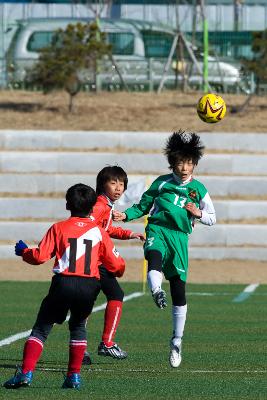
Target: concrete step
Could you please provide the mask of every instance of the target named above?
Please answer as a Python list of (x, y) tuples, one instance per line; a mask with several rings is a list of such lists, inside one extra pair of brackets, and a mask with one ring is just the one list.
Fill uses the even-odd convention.
[[(65, 208), (65, 198), (24, 198), (26, 197), (14, 198), (0, 197), (0, 209), (5, 212), (1, 213), (1, 220), (20, 219), (29, 219), (33, 218), (54, 220), (64, 219), (68, 217), (69, 215)], [(216, 212), (217, 220), (236, 220), (249, 219), (251, 220), (259, 218), (267, 218), (267, 201), (245, 201), (223, 200), (216, 200), (213, 202)], [(123, 206), (116, 206), (117, 209), (123, 210), (132, 204), (126, 204)]]
[[(0, 173), (0, 193), (6, 193), (19, 195), (24, 194), (33, 195), (37, 196), (41, 194), (48, 195), (64, 195), (68, 187), (76, 183), (81, 182), (89, 185), (95, 188), (96, 174), (43, 174), (31, 173), (27, 174), (11, 173)], [(246, 198), (251, 197), (259, 198), (267, 196), (267, 176), (208, 176), (195, 174), (195, 177), (205, 184), (211, 196)], [(140, 182), (151, 184), (158, 175), (133, 175), (129, 174), (129, 184), (133, 185)], [(165, 174), (169, 170), (165, 170)]]
[[(267, 257), (267, 248), (265, 247), (206, 247), (196, 247), (189, 245), (189, 259), (212, 260), (223, 260), (228, 259), (260, 261), (266, 261)], [(137, 246), (121, 246), (121, 243), (116, 246), (122, 256), (126, 259), (143, 259), (143, 249), (141, 245)], [(11, 259), (16, 258), (14, 251), (14, 245), (0, 245), (0, 259)], [(265, 265), (263, 263), (263, 268)]]
[[(41, 173), (75, 173), (96, 173), (106, 165), (112, 165), (117, 164), (124, 168), (130, 174), (144, 172), (148, 174), (165, 174), (168, 170), (168, 164), (166, 158), (161, 154), (147, 154), (133, 153), (129, 154), (123, 153), (98, 152), (38, 152), (40, 151), (31, 152), (3, 151), (0, 155), (0, 172)], [(220, 175), (246, 175), (248, 176), (257, 175), (267, 176), (267, 155), (223, 154), (208, 154), (200, 162), (196, 170), (197, 174)]]
[[(81, 149), (84, 151), (95, 149), (108, 148), (112, 150), (121, 148), (131, 150), (136, 149), (148, 151), (151, 150), (161, 150), (165, 145), (166, 139), (170, 136), (171, 132), (129, 132), (123, 131), (119, 132), (95, 131), (48, 131), (22, 130), (18, 131), (6, 130), (0, 131), (0, 148), (7, 150), (21, 150), (30, 149), (34, 150), (69, 149)], [(216, 150), (232, 152), (240, 151), (248, 153), (253, 152), (261, 153), (266, 152), (267, 146), (267, 134), (263, 133), (209, 133), (201, 132), (200, 136), (208, 151)]]
[[(217, 246), (221, 247), (226, 246), (254, 246), (263, 247), (267, 246), (267, 226), (258, 224), (217, 224), (211, 227), (208, 227), (198, 223), (190, 237), (190, 245), (195, 246)], [(19, 221), (0, 221), (0, 241), (5, 242), (13, 242), (22, 239), (29, 243), (34, 242), (38, 243), (48, 229), (52, 222), (31, 222), (27, 221), (23, 222)], [(144, 223), (125, 223), (123, 226), (127, 229), (131, 229), (137, 232), (144, 232)], [(128, 242), (134, 244), (134, 241)]]

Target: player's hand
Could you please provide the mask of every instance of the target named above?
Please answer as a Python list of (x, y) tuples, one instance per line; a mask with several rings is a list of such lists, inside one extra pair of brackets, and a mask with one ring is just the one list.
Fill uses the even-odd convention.
[(126, 219), (126, 214), (123, 212), (119, 212), (121, 211), (114, 210), (112, 215), (112, 219), (115, 221), (122, 221)]
[(201, 210), (200, 209), (196, 207), (195, 203), (189, 202), (191, 203), (187, 203), (184, 208), (191, 213), (194, 217), (199, 218), (201, 218), (202, 214)]
[(144, 234), (140, 233), (138, 233), (132, 232), (130, 236), (130, 239), (138, 239), (142, 241), (145, 241), (145, 237)]
[(20, 240), (16, 243), (15, 248), (15, 253), (17, 256), (21, 256), (22, 254), (24, 249), (29, 247), (27, 245), (27, 244), (21, 240)]

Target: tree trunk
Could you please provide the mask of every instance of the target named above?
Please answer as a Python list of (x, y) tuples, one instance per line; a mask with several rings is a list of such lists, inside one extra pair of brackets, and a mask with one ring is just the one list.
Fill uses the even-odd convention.
[(238, 106), (232, 106), (232, 108), (230, 110), (231, 113), (238, 113), (242, 112), (248, 107), (251, 100), (254, 95), (254, 93), (250, 93), (242, 105)]
[(73, 98), (74, 96), (70, 94), (69, 95), (69, 102), (68, 109), (69, 113), (72, 113), (73, 111)]

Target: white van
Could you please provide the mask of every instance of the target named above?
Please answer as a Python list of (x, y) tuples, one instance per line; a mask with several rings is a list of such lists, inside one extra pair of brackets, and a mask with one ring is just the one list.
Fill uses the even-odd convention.
[[(175, 33), (172, 28), (149, 22), (143, 21), (116, 19), (118, 20), (103, 18), (100, 22), (101, 30), (107, 33), (107, 39), (112, 45), (113, 56), (119, 68), (125, 82), (129, 85), (138, 85), (154, 87), (158, 85), (161, 80), (164, 68), (173, 40)], [(25, 20), (19, 20), (17, 30), (12, 40), (7, 54), (9, 75), (9, 83), (14, 84), (24, 82), (28, 70), (38, 58), (40, 50), (51, 42), (54, 32), (60, 28), (65, 29), (68, 24), (74, 24), (78, 22), (87, 23), (89, 19), (57, 18), (36, 18)], [(227, 63), (219, 62), (210, 56), (209, 69), (209, 81), (211, 85), (233, 86), (239, 83), (240, 77), (238, 68)], [(103, 85), (115, 85), (120, 83), (119, 77), (111, 62), (106, 62), (100, 74), (100, 79)], [(202, 77), (193, 64), (187, 83), (198, 86), (202, 84)], [(172, 87), (175, 82), (175, 71), (171, 66), (166, 74), (165, 85)], [(90, 74), (83, 74), (83, 83), (90, 83)], [(202, 69), (202, 62), (199, 58), (199, 65)], [(181, 80), (181, 75), (177, 78)]]
[[(57, 18), (33, 18), (35, 19), (21, 20), (17, 21), (18, 27), (14, 35), (7, 53), (9, 69), (14, 69), (13, 80), (18, 81), (24, 81), (26, 74), (26, 69), (31, 67), (38, 58), (40, 50), (51, 43), (54, 32), (59, 29), (65, 29), (68, 24), (87, 23), (89, 19)], [(118, 60), (131, 60), (136, 61), (144, 59), (144, 44), (140, 32), (132, 25), (121, 20), (115, 21), (105, 19), (101, 21), (101, 29), (107, 33), (108, 37), (108, 41), (112, 44), (114, 57)]]

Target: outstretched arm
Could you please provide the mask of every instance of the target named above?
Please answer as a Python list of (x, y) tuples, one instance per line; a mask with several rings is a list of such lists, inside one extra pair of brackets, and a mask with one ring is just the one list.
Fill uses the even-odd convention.
[(126, 218), (126, 214), (123, 212), (119, 212), (121, 211), (114, 210), (113, 213), (113, 220), (117, 222), (120, 221), (124, 221)]
[(37, 248), (32, 248), (32, 249), (27, 247), (23, 249), (21, 255), (24, 261), (30, 264), (34, 265), (38, 265), (43, 263), (47, 261), (55, 256), (55, 233), (54, 224), (48, 231), (39, 244)]
[(155, 197), (158, 195), (159, 178), (157, 178), (152, 184), (147, 191), (144, 192), (141, 198), (139, 203), (134, 205), (126, 210), (124, 211), (126, 212), (113, 211), (113, 217), (114, 221), (130, 221), (141, 217), (148, 214), (153, 205)]
[(132, 232), (130, 236), (130, 239), (138, 239), (142, 241), (145, 241), (145, 235), (141, 233), (138, 233)]

